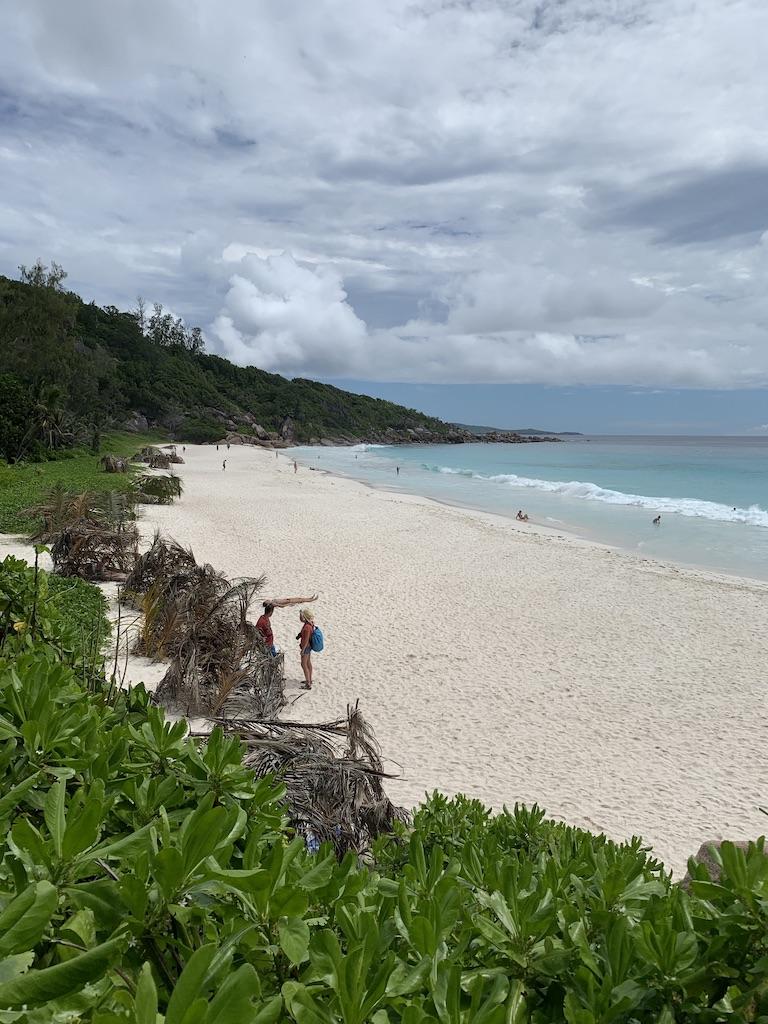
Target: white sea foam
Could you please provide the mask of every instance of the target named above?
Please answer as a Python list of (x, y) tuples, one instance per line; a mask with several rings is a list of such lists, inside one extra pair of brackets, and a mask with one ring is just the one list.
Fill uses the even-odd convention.
[(351, 446), (348, 450), (360, 452), (376, 449), (380, 449), (388, 447), (387, 445), (370, 443), (362, 443)]
[(432, 472), (466, 477), (519, 488), (527, 488), (564, 496), (615, 505), (640, 507), (658, 512), (768, 528), (768, 512), (756, 505), (745, 508), (733, 508), (714, 502), (699, 499), (677, 498), (631, 494), (602, 487), (591, 482), (573, 481), (566, 482), (524, 477), (514, 474), (484, 475), (468, 470), (436, 465), (424, 464), (424, 468)]

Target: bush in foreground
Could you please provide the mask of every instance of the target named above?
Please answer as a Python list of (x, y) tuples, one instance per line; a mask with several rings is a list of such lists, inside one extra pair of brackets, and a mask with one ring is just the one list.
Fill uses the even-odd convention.
[(674, 885), (636, 840), (624, 846), (547, 820), (536, 808), (493, 816), (476, 801), (433, 796), (416, 814), (413, 827), (377, 843), (366, 866), (350, 855), (339, 863), (327, 847), (314, 856), (286, 829), (277, 782), (255, 779), (242, 765), (240, 745), (218, 731), (201, 747), (184, 737), (185, 725), (168, 723), (142, 690), (113, 693), (99, 674), (73, 669), (57, 634), (67, 623), (62, 616), (46, 638), (29, 630), (21, 647), (15, 630), (6, 630), (0, 665), (0, 1021), (40, 1024), (56, 1021), (155, 1024), (158, 1012), (168, 1024), (258, 1024), (291, 1020), (300, 1024), (569, 1022), (665, 1022), (766, 1021), (768, 1015), (768, 860), (757, 846), (745, 853), (725, 844), (721, 880), (694, 879), (690, 895)]

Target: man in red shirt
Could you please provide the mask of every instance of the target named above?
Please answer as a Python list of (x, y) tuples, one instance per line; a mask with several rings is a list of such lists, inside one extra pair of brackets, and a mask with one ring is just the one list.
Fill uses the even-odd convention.
[(265, 644), (273, 656), (277, 655), (278, 651), (274, 643), (274, 638), (270, 620), (275, 606), (269, 602), (264, 602), (264, 611), (257, 621), (256, 626), (263, 636)]

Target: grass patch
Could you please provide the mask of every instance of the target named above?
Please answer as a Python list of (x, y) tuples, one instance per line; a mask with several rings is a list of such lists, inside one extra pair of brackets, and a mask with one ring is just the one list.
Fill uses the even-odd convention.
[(131, 456), (144, 445), (167, 443), (167, 438), (156, 434), (139, 435), (125, 432), (105, 435), (99, 456), (84, 450), (74, 450), (71, 457), (50, 462), (8, 466), (0, 463), (0, 533), (27, 533), (35, 527), (35, 520), (21, 515), (22, 511), (38, 503), (56, 483), (61, 483), (69, 490), (79, 493), (86, 491), (128, 491), (132, 474), (107, 474), (100, 464), (101, 456), (108, 453), (123, 456)]

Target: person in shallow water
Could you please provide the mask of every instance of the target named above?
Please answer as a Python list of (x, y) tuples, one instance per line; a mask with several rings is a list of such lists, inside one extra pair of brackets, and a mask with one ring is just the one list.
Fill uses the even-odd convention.
[(661, 522), (661, 516), (660, 514), (652, 520), (653, 524), (654, 525), (659, 526)]
[(301, 665), (304, 675), (304, 689), (312, 689), (312, 684), (311, 639), (314, 628), (314, 614), (310, 609), (304, 608), (300, 610), (299, 616), (302, 626), (296, 638), (299, 642), (300, 657)]

